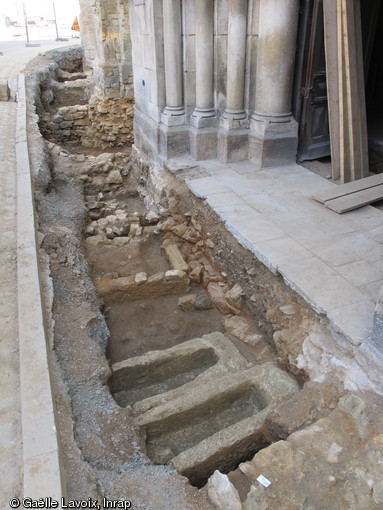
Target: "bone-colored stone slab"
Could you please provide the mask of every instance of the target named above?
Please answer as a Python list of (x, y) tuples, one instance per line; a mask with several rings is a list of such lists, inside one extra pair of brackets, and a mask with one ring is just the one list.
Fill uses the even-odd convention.
[(315, 310), (320, 313), (328, 313), (332, 310), (342, 306), (346, 306), (365, 300), (365, 295), (333, 269), (319, 259), (313, 258), (297, 262), (287, 264), (279, 269), (286, 282), (306, 300), (310, 303)]

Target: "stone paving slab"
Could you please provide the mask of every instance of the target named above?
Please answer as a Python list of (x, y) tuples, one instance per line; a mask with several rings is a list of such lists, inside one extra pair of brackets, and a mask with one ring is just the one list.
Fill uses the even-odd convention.
[[(279, 270), (287, 283), (310, 303), (317, 312), (327, 314), (341, 305), (347, 306), (353, 303), (363, 301), (366, 297), (361, 291), (356, 288), (347, 280), (334, 270), (334, 269), (318, 258), (314, 257), (309, 259), (284, 265)], [(374, 304), (371, 302), (373, 309)]]
[(312, 254), (300, 244), (290, 237), (285, 236), (285, 237), (276, 239), (269, 241), (256, 244), (253, 251), (259, 260), (265, 264), (274, 274), (278, 273), (280, 267), (294, 262), (300, 262), (312, 258)]
[(280, 273), (288, 284), (297, 292), (317, 311), (327, 315), (335, 330), (345, 335), (355, 347), (369, 341), (372, 330), (374, 309), (383, 281), (383, 212), (371, 206), (367, 206), (340, 216), (312, 199), (314, 193), (329, 193), (336, 189), (337, 185), (295, 164), (279, 167), (258, 170), (248, 161), (220, 165), (216, 160), (200, 161), (200, 167), (209, 177), (186, 181), (189, 189), (198, 196), (203, 198), (216, 212), (239, 242), (253, 253), (267, 267), (275, 274)]
[(374, 306), (372, 306), (372, 300), (366, 298), (365, 300), (333, 309), (328, 314), (330, 321), (338, 326), (340, 332), (343, 332), (353, 345), (360, 345), (370, 334), (374, 316)]

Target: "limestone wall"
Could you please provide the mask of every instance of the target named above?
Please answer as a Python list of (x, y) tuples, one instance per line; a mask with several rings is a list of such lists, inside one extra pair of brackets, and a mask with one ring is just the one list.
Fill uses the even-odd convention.
[(88, 148), (124, 147), (133, 143), (133, 126), (134, 104), (127, 99), (115, 100), (93, 96), (89, 104), (85, 105), (79, 105), (65, 106), (58, 108), (57, 112), (46, 120), (40, 123), (40, 128), (46, 138), (52, 142), (73, 145), (81, 145)]
[(166, 159), (189, 153), (196, 161), (217, 157), (223, 162), (250, 159), (258, 168), (295, 162), (297, 143), (297, 124), (293, 118), (291, 100), (296, 50), (296, 39), (300, 0), (133, 0), (130, 4), (130, 12), (132, 39), (132, 56), (136, 104), (135, 119), (135, 146), (154, 158)]
[[(161, 1), (147, 0), (143, 2), (131, 2), (131, 34), (133, 43), (132, 52), (135, 98), (138, 109), (156, 121), (159, 121), (161, 112), (165, 105), (165, 79), (163, 45), (163, 9)], [(226, 106), (227, 60), (227, 40), (228, 28), (229, 0), (214, 1), (214, 73), (215, 107), (222, 113)], [(187, 111), (187, 118), (191, 115), (196, 104), (195, 47), (195, 0), (183, 0), (182, 5), (183, 82), (184, 100)], [(258, 0), (249, 0), (247, 8), (246, 61), (245, 96), (245, 108), (250, 115), (253, 110), (255, 94), (255, 74), (258, 26), (259, 4)]]
[[(125, 96), (111, 97), (95, 91), (92, 76), (88, 76), (76, 67), (75, 72), (65, 71), (67, 62), (72, 62), (74, 50), (64, 50), (50, 52), (39, 58), (40, 71), (37, 76), (38, 82), (38, 97), (36, 97), (36, 109), (39, 116), (39, 126), (42, 133), (49, 141), (60, 144), (79, 145), (90, 148), (106, 149), (112, 147), (126, 147), (131, 145), (133, 141), (133, 129), (134, 101)], [(81, 50), (76, 49), (75, 54), (81, 55)]]
[(167, 158), (188, 153), (196, 160), (218, 157), (223, 162), (250, 159), (258, 168), (296, 162), (297, 124), (292, 116), (291, 87), (294, 77), (299, 0), (80, 0), (83, 44), (86, 64), (92, 68), (96, 95), (103, 98), (116, 99), (123, 97), (135, 101), (134, 141), (137, 148), (154, 157)]
[(81, 12), (80, 23), (82, 43), (84, 50), (85, 63), (92, 69), (97, 92), (99, 94), (110, 98), (126, 97), (133, 100), (133, 75), (131, 57), (131, 46), (129, 12), (129, 0), (79, 0)]

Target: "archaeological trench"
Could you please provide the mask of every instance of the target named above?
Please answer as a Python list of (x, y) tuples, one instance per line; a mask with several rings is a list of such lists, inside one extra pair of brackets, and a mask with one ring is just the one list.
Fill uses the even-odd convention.
[[(352, 384), (345, 384), (345, 366), (353, 363), (344, 343), (342, 357), (325, 318), (318, 315), (277, 276), (270, 273), (252, 254), (240, 246), (204, 202), (190, 195), (184, 180), (198, 177), (198, 166), (175, 174), (146, 160), (133, 146), (133, 100), (110, 100), (94, 93), (91, 77), (83, 70), (81, 49), (52, 52), (33, 61), (27, 70), (28, 134), (39, 235), (41, 274), (52, 357), (55, 403), (67, 496), (72, 499), (103, 498), (131, 500), (133, 508), (203, 509), (208, 508), (278, 509), (383, 508), (383, 438), (382, 401), (374, 392), (358, 394)], [(261, 473), (272, 483), (267, 488), (256, 480)], [(337, 355), (346, 362), (337, 366), (328, 361)]]

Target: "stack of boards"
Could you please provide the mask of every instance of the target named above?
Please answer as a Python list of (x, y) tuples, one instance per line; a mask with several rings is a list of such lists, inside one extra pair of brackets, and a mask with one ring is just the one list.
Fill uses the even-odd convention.
[(327, 190), (313, 195), (313, 199), (321, 203), (326, 207), (340, 214), (347, 212), (378, 201), (383, 200), (383, 173), (382, 173), (334, 187), (331, 191)]

